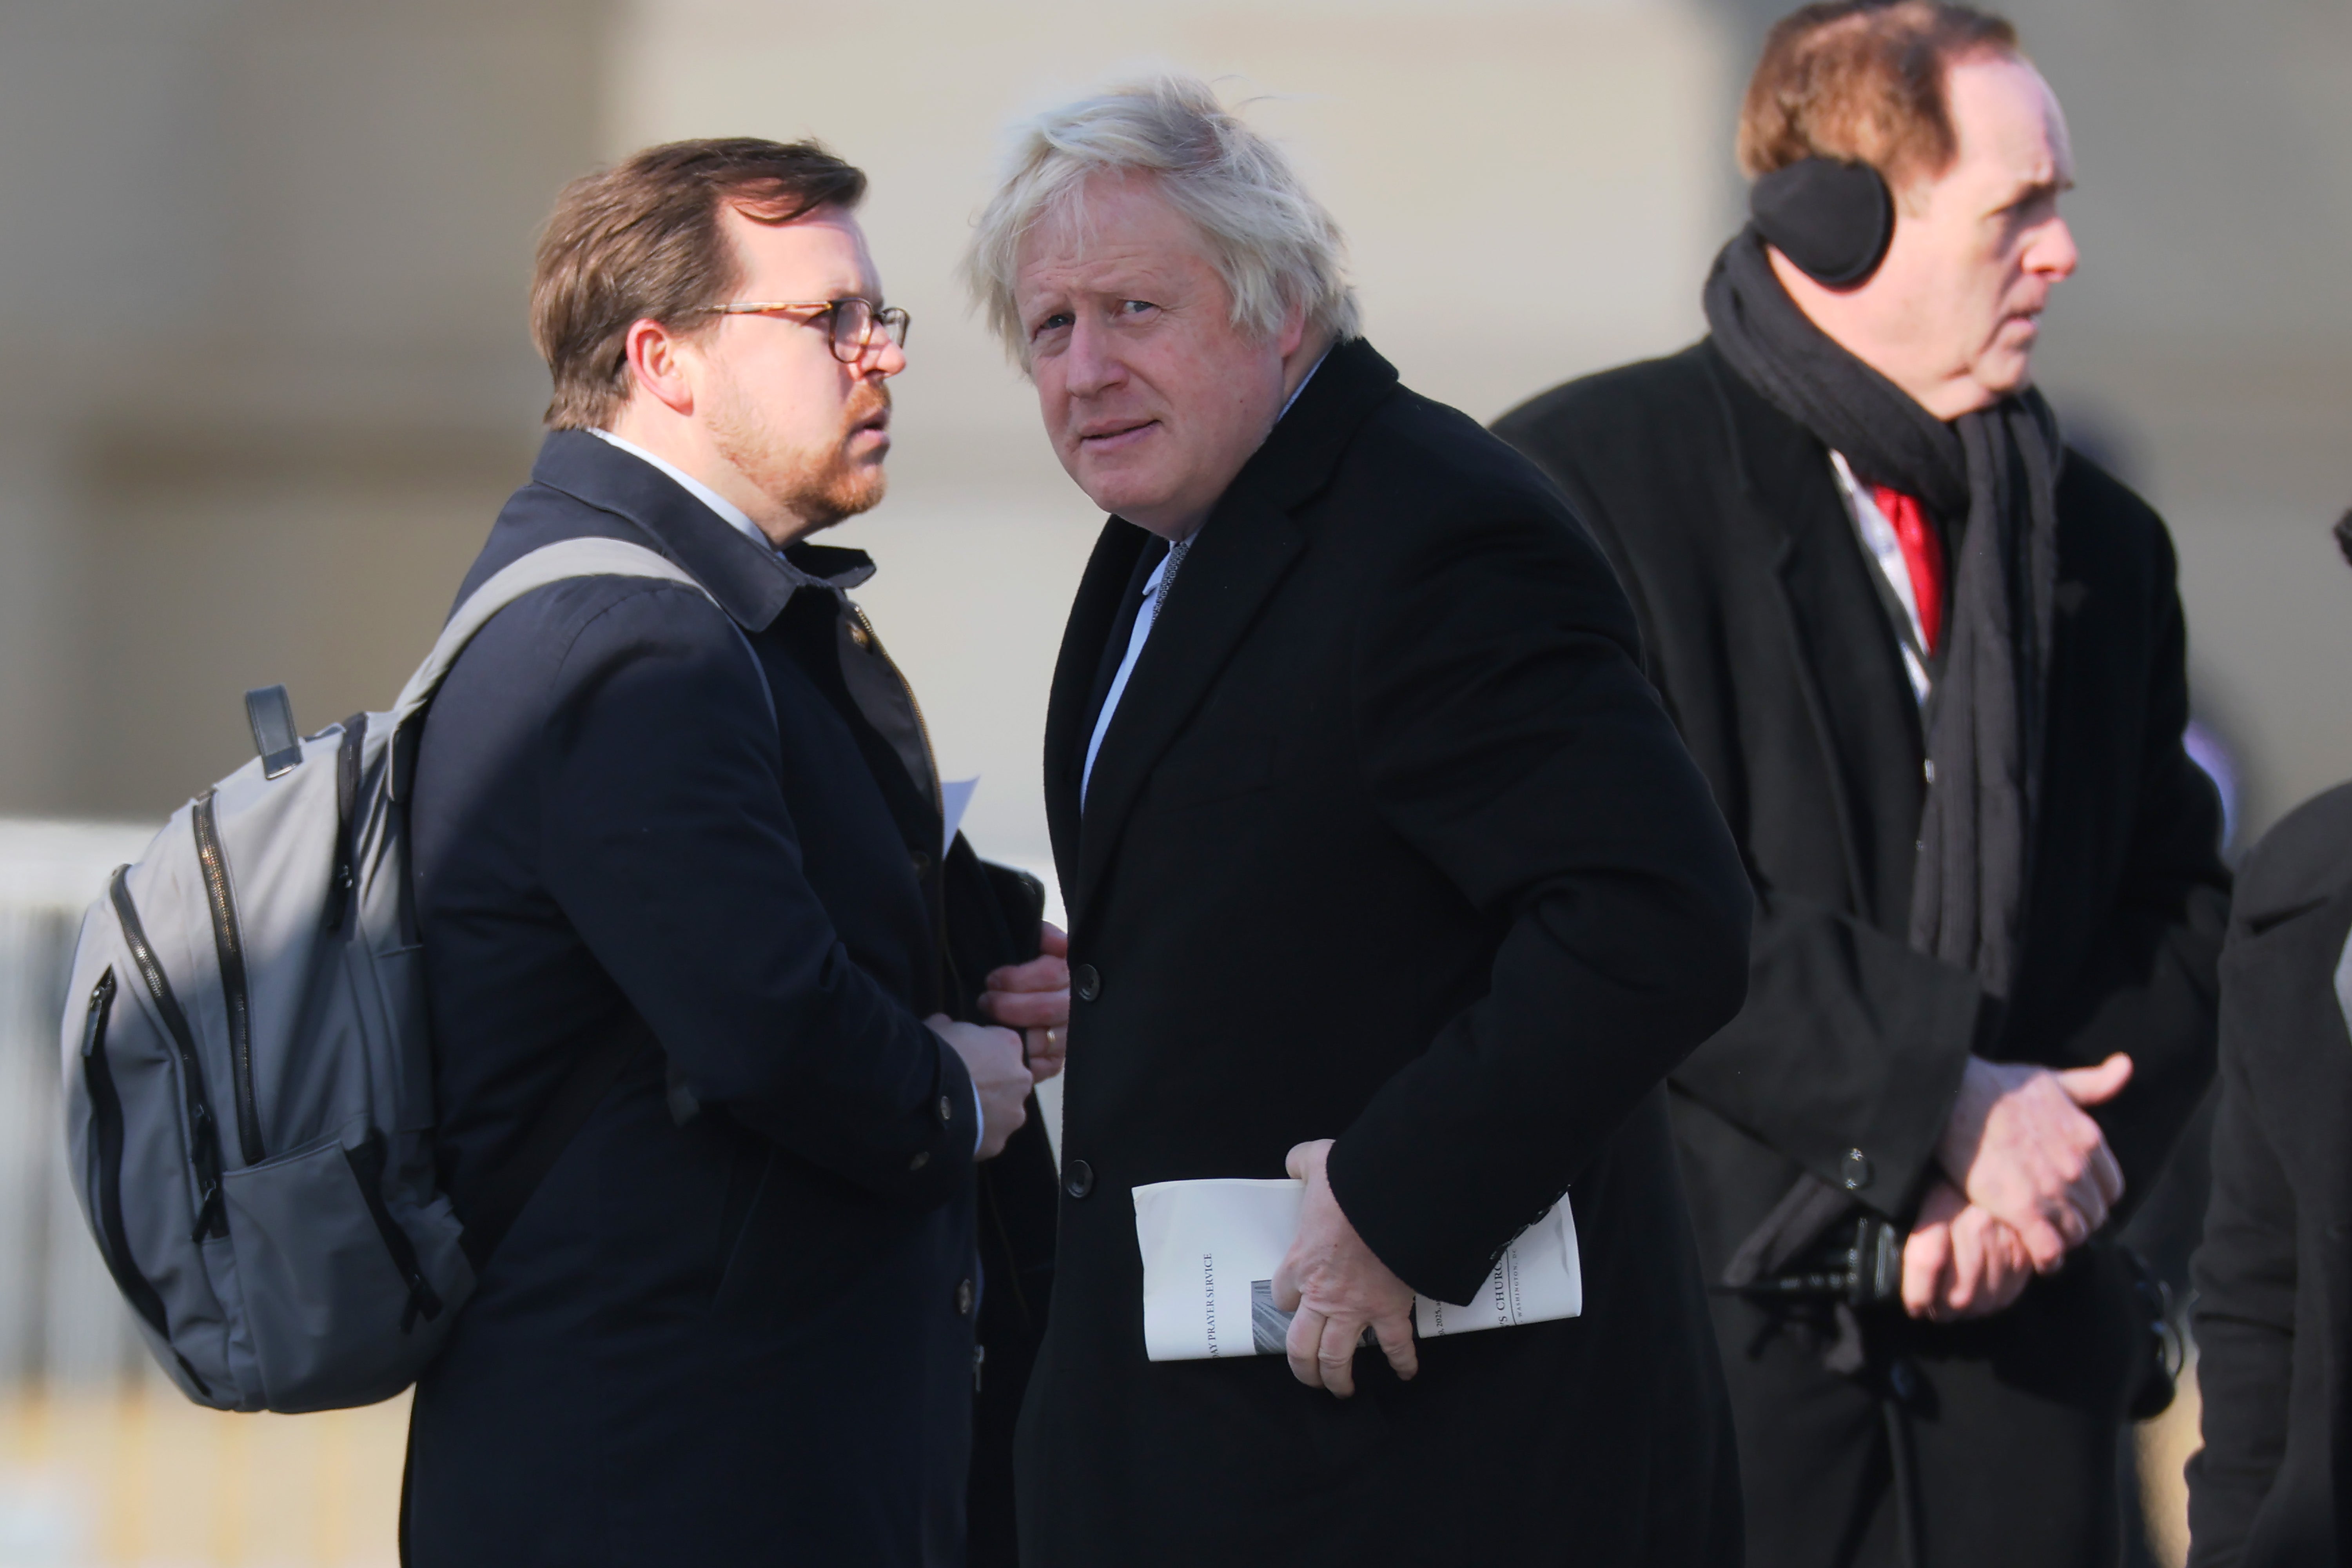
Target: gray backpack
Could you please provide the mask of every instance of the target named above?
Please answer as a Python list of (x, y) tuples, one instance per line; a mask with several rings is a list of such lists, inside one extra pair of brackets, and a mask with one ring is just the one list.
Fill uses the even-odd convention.
[(119, 868), (83, 921), (62, 1039), (70, 1177), (102, 1255), (159, 1363), (193, 1401), (220, 1409), (299, 1412), (362, 1405), (390, 1397), (413, 1382), (446, 1339), (483, 1259), (645, 1036), (642, 1026), (590, 1046), (509, 1164), (488, 1173), (465, 1233), (436, 1179), (427, 1015), (409, 873), (404, 799), (421, 717), (461, 650), (495, 613), (532, 589), (572, 577), (616, 574), (698, 584), (653, 551), (617, 541), (583, 538), (541, 548), (497, 573), (460, 606), (389, 714), (363, 713), (306, 739), (298, 736), (283, 686), (247, 695), (259, 756), (178, 810), (137, 864)]

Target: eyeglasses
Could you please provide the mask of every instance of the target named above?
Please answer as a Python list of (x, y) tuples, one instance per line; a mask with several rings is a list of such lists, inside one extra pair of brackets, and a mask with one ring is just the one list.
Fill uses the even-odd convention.
[[(793, 312), (819, 312), (824, 316), (834, 357), (845, 363), (856, 363), (874, 347), (877, 328), (895, 345), (903, 348), (908, 339), (910, 317), (902, 308), (879, 306), (861, 297), (847, 297), (827, 301), (791, 302), (736, 302), (706, 307), (704, 312), (729, 315), (759, 315)], [(806, 324), (817, 324), (814, 315)]]

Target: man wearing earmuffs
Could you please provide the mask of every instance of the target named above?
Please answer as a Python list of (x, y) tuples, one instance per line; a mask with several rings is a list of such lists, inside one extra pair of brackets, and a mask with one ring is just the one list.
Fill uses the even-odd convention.
[(1609, 553), (1640, 615), (1647, 668), (1738, 840), (1758, 899), (1747, 1006), (1670, 1079), (1675, 1130), (1739, 1427), (1750, 1564), (2088, 1564), (2118, 1558), (2118, 1428), (2169, 1396), (2151, 1295), (2112, 1236), (2149, 1185), (2213, 1072), (2215, 965), (2229, 901), (2216, 797), (2184, 752), (2184, 631), (2165, 525), (2137, 496), (2072, 449), (2031, 378), (2041, 310), (2078, 258), (2058, 205), (2074, 174), (2063, 117), (2005, 20), (1935, 0), (1805, 6), (1772, 29), (1744, 102), (1738, 142), (1754, 219), (1720, 255), (1704, 291), (1711, 335), (1685, 352), (1556, 388), (1496, 426), (1557, 479)]

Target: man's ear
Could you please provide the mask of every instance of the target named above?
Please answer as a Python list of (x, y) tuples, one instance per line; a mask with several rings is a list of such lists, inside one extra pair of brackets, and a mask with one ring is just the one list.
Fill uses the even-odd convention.
[(1297, 353), (1305, 340), (1307, 328), (1307, 313), (1305, 304), (1301, 301), (1286, 309), (1283, 322), (1276, 337), (1280, 357), (1286, 362)]
[(625, 355), (634, 386), (681, 416), (690, 416), (694, 410), (694, 386), (689, 363), (693, 349), (667, 325), (647, 317), (631, 323), (625, 337)]

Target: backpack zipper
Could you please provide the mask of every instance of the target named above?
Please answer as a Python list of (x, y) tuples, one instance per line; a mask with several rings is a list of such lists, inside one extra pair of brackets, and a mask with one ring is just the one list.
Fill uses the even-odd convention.
[(205, 1093), (204, 1080), (190, 1026), (146, 937), (127, 888), (128, 865), (117, 868), (110, 881), (110, 897), (132, 960), (172, 1039), (181, 1066), (184, 1092), (192, 1134), (190, 1156), (200, 1186), (199, 1207), (190, 1239), (196, 1241), (227, 1235), (222, 1188), (217, 1131)]
[(196, 798), (192, 815), (194, 837), (211, 912), (229, 1036), (240, 1151), (246, 1165), (258, 1163), (265, 1156), (253, 1075), (250, 1001), (240, 932), (216, 820), (214, 790), (208, 789)]
[(155, 1288), (138, 1268), (129, 1247), (121, 1198), (121, 1182), (125, 1134), (123, 1112), (105, 1050), (105, 1032), (118, 984), (110, 966), (95, 984), (89, 1002), (81, 1053), (85, 1087), (91, 1105), (93, 1139), (90, 1199), (97, 1215), (101, 1257), (127, 1300), (163, 1340), (170, 1339), (166, 1312)]
[(99, 1220), (100, 1257), (127, 1300), (156, 1333), (195, 1390), (207, 1401), (215, 1397), (209, 1384), (172, 1341), (165, 1306), (152, 1282), (140, 1269), (131, 1251), (121, 1203), (121, 1180), (125, 1132), (121, 1105), (106, 1054), (105, 1035), (118, 987), (113, 969), (109, 966), (93, 987), (87, 1014), (82, 1050), (85, 1082), (92, 1105), (95, 1172), (89, 1186)]

